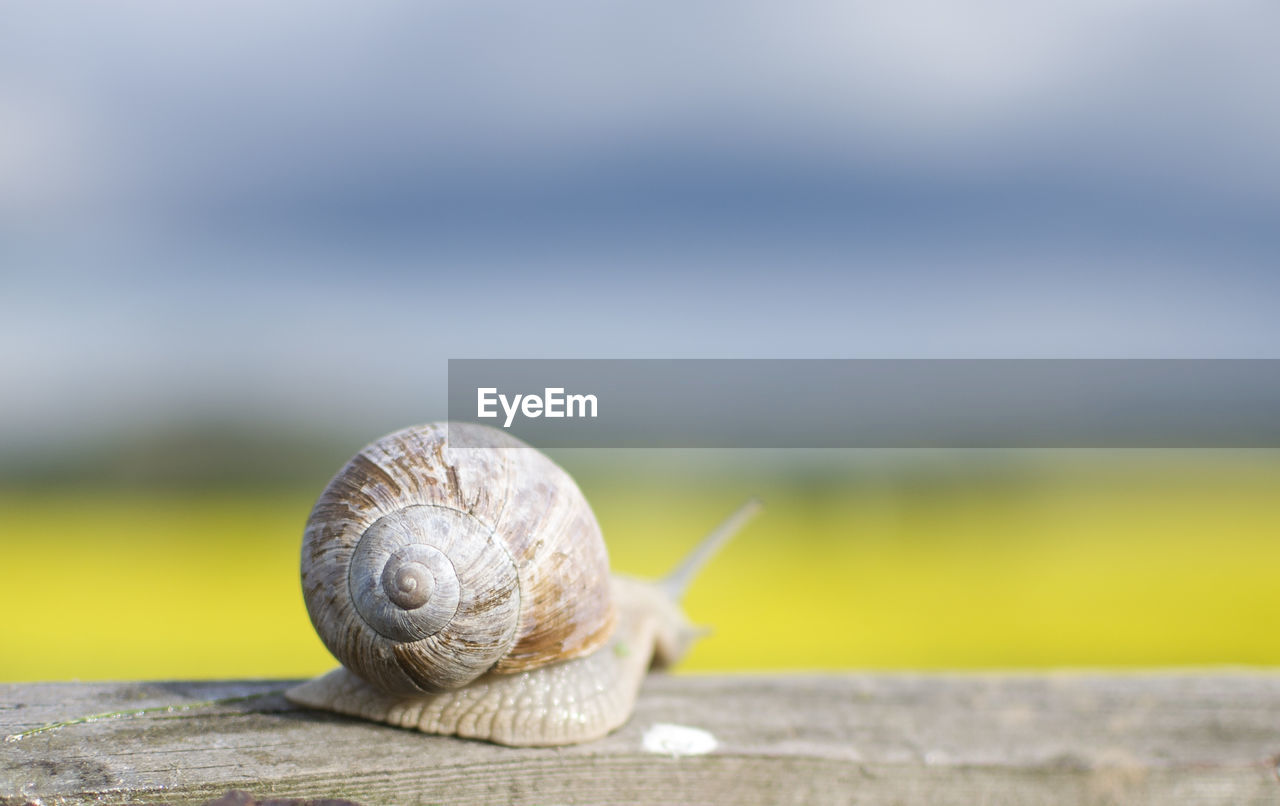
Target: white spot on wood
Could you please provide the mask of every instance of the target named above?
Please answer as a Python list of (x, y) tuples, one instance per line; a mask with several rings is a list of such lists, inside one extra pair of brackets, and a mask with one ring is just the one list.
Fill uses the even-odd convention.
[(673, 757), (709, 754), (719, 745), (716, 738), (710, 733), (702, 729), (674, 724), (660, 723), (652, 726), (643, 737), (644, 748), (651, 753), (669, 755)]

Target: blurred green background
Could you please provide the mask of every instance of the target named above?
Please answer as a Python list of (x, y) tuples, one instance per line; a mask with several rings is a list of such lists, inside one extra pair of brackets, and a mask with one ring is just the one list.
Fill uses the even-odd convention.
[[(1272, 358), (1280, 356), (1280, 105), (1275, 104), (1280, 3), (1253, 3), (1246, 12), (1208, 3), (953, 3), (940, 0), (659, 3), (408, 3), (68, 2), (6, 4), (0, 50), (0, 680), (309, 675), (332, 666), (303, 612), (297, 569), (300, 534), (314, 497), (354, 451), (385, 432), (444, 415), (449, 358)], [(691, 617), (715, 628), (683, 667), (692, 670), (1279, 664), (1280, 456), (1275, 452), (611, 452), (555, 453), (588, 493), (619, 572), (660, 574), (747, 495), (761, 495), (768, 508), (708, 569), (689, 594)]]
[[(690, 671), (762, 669), (1104, 667), (1280, 663), (1274, 626), (1280, 618), (1280, 503), (1280, 457), (1266, 451), (948, 451), (591, 451), (554, 453), (579, 482), (601, 522), (616, 572), (659, 576), (748, 494), (764, 497), (767, 509), (708, 567), (686, 602), (693, 620), (715, 628), (680, 668)], [(79, 479), (55, 461), (43, 473), (35, 459), (8, 468), (0, 503), (6, 536), (0, 680), (305, 676), (335, 665), (311, 630), (298, 587), (298, 552), (302, 525), (319, 490), (359, 443), (225, 429), (178, 433), (83, 451)]]

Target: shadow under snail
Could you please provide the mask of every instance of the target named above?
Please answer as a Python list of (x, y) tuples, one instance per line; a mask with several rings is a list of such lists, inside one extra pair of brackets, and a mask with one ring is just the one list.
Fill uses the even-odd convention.
[(365, 447), (331, 480), (314, 507), (304, 532), (301, 568), (304, 597), (314, 628), (343, 667), (291, 689), (285, 694), (293, 703), (417, 730), (520, 746), (575, 744), (604, 736), (628, 720), (646, 670), (679, 661), (703, 632), (690, 623), (677, 603), (698, 570), (760, 507), (753, 498), (713, 531), (670, 576), (652, 583), (611, 575), (600, 529), (586, 499), (568, 474), (543, 454), (503, 432), (477, 425), (439, 423), (400, 430)]

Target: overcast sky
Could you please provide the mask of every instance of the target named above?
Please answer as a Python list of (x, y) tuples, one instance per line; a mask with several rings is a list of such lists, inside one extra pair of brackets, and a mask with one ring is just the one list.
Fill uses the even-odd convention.
[(1280, 5), (1268, 1), (1088, 0), (1076, 2), (679, 3), (99, 3), (47, 0), (7, 5), (0, 40), (0, 444), (163, 418), (260, 415), (350, 424), (417, 421), (442, 416), (448, 357), (860, 357), (938, 356), (1279, 357), (1280, 241)]

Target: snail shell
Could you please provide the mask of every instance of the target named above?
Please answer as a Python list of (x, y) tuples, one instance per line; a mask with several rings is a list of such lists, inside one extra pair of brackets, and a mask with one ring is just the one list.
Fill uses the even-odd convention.
[(547, 457), (503, 433), (479, 426), (437, 424), (400, 430), (365, 447), (331, 481), (318, 500), (306, 525), (302, 553), (302, 584), (308, 611), (321, 640), (342, 664), (368, 682), (390, 693), (413, 694), (457, 688), (487, 672), (514, 673), (589, 654), (610, 637), (615, 621), (607, 554), (597, 521), (575, 482)]
[(647, 668), (677, 661), (699, 636), (676, 602), (698, 568), (758, 507), (751, 501), (709, 537), (672, 576), (655, 584), (611, 576), (601, 532), (584, 497), (570, 476), (539, 452), (498, 430), (466, 424), (435, 424), (399, 430), (365, 447), (331, 480), (314, 507), (304, 532), (301, 579), (308, 612), (320, 638), (344, 667), (286, 691), (292, 703), (419, 730), (515, 745), (565, 745), (601, 737), (627, 721)]

